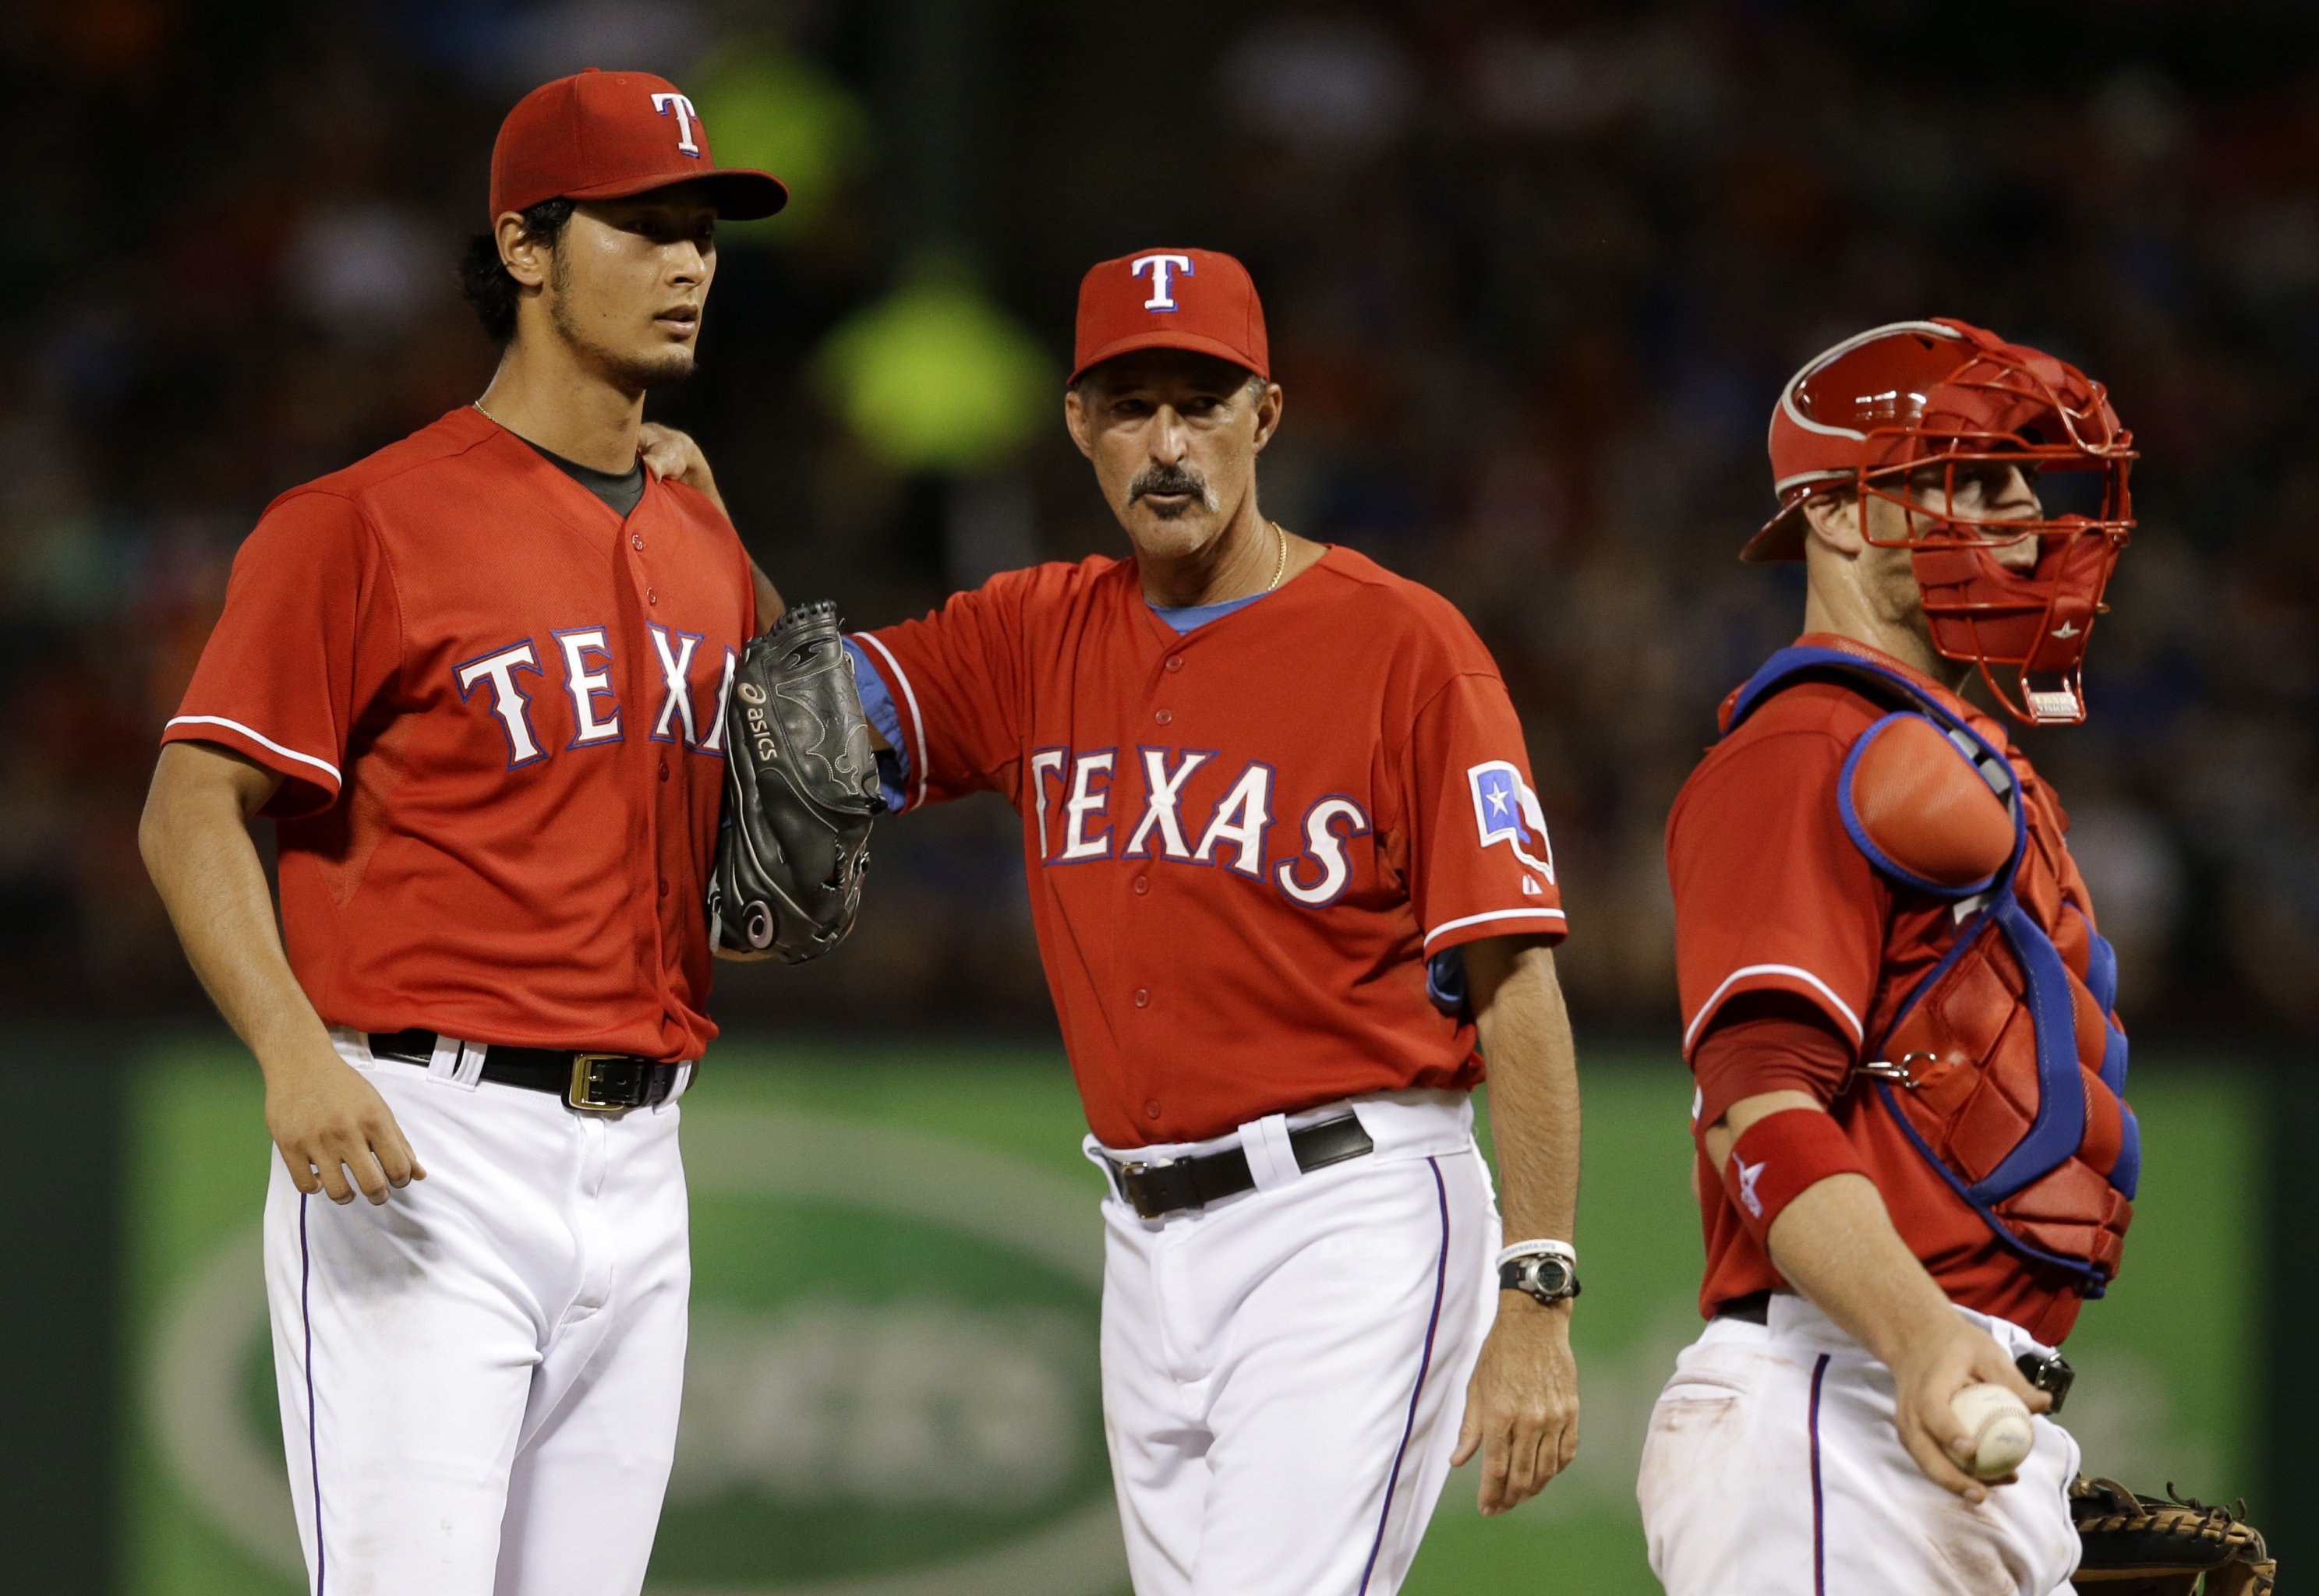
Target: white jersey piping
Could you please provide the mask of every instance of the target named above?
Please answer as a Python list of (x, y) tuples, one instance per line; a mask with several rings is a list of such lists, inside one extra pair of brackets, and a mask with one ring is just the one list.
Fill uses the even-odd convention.
[(338, 769), (324, 760), (290, 749), (242, 724), (226, 717), (212, 716), (193, 715), (175, 717), (166, 724), (169, 726), (183, 725), (214, 725), (233, 730), (278, 755), (315, 768), (327, 773), (335, 787), (343, 781)]

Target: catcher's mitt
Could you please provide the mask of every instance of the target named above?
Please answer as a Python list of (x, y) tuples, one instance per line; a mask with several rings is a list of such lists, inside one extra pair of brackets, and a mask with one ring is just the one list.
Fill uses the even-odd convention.
[(2228, 1509), (2176, 1496), (2170, 1483), (2167, 1500), (2136, 1495), (2113, 1480), (2080, 1478), (2071, 1484), (2069, 1504), (2084, 1548), (2073, 1585), (2089, 1596), (2271, 1596), (2277, 1571), (2260, 1534), (2243, 1520), (2243, 1502)]
[(750, 640), (738, 661), (725, 711), (727, 759), (725, 812), (706, 902), (714, 945), (741, 954), (771, 954), (793, 964), (826, 953), (851, 930), (859, 906), (871, 821), (886, 809), (863, 711), (834, 604), (824, 601), (790, 609), (769, 632)]

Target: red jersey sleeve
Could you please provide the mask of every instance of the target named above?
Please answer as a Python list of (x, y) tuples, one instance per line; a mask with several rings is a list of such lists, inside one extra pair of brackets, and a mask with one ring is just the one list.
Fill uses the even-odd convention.
[(1015, 800), (1022, 758), (1023, 729), (1027, 715), (1023, 623), (1026, 600), (1039, 573), (1035, 570), (1002, 573), (979, 589), (955, 594), (939, 609), (918, 620), (854, 636), (891, 697), (902, 735), (897, 752), (905, 764), (905, 807), (947, 800), (978, 790), (996, 790)]
[(1566, 930), (1545, 820), (1534, 790), (1521, 730), (1502, 681), (1493, 673), (1467, 671), (1453, 677), (1420, 708), (1407, 748), (1404, 783), (1410, 833), (1410, 890), (1429, 955), (1474, 941), (1500, 935), (1541, 935), (1559, 940)]
[(1844, 829), (1835, 791), (1845, 750), (1837, 737), (1814, 729), (1771, 732), (1723, 746), (1702, 765), (1679, 796), (1669, 823), (1667, 854), (1674, 898), (1684, 1052), (1689, 1058), (1721, 1007), (1744, 992), (1779, 991), (1798, 996), (1831, 1020), (1857, 1055), (1883, 949), (1890, 892)]
[(1832, 1102), (1849, 1075), (1854, 1051), (1851, 1038), (1818, 1006), (1782, 990), (1762, 990), (1724, 1002), (1693, 1046), (1692, 1064), (1698, 1090), (1696, 1124), (1701, 1132), (1721, 1120), (1733, 1104), (1746, 1098), (1784, 1090), (1804, 1091), (1824, 1105)]
[(391, 573), (356, 505), (332, 492), (302, 492), (271, 506), (236, 555), (224, 605), (176, 715), (165, 726), (163, 742), (201, 741), (233, 750), (285, 778), (264, 813), (284, 818), (327, 810), (337, 799), (350, 732), (402, 663), (401, 619)]

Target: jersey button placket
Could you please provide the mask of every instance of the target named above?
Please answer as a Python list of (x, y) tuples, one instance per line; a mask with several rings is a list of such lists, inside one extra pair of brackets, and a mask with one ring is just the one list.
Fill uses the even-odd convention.
[[(635, 762), (627, 767), (645, 789), (639, 798), (645, 826), (635, 854), (639, 868), (631, 911), (643, 919), (651, 951), (648, 969), (664, 1014), (674, 1011), (670, 985), (672, 966), (681, 964), (685, 932), (671, 924), (672, 887), (663, 849), (664, 837), (685, 834), (689, 825), (685, 789), (675, 785), (668, 756), (639, 737), (631, 743)], [(640, 528), (632, 522), (626, 532), (629, 554), (621, 554), (618, 541), (613, 546), (633, 603), (656, 607), (660, 597), (650, 577), (650, 564), (639, 557), (646, 542)], [(639, 625), (635, 641), (643, 658), (651, 659), (650, 632), (647, 623)], [(651, 882), (651, 893), (644, 892), (644, 881)]]

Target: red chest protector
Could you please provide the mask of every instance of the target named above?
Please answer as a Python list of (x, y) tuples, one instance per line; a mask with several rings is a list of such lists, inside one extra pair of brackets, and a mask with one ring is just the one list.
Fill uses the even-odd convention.
[[(2099, 1296), (2116, 1272), (2140, 1172), (2139, 1127), (2124, 1098), (2128, 1046), (2115, 1018), (2116, 955), (2075, 905), (2057, 896), (2035, 915), (2017, 891), (2030, 846), (2023, 792), (2005, 753), (1903, 675), (1838, 650), (1798, 645), (1775, 654), (1735, 696), (1727, 733), (1776, 690), (1807, 678), (1835, 681), (1897, 708), (1863, 732), (1849, 752), (1838, 780), (1838, 803), (1848, 834), (1876, 870), (1897, 888), (1954, 904), (1954, 935), (1936, 964), (1889, 1008), (1891, 1017), (1868, 1038), (1849, 1090), (1866, 1081), (1908, 1139), (2005, 1245), (2027, 1258), (2077, 1274), (2084, 1296)], [(2001, 802), (2012, 825), (2011, 849), (2000, 866), (1976, 880), (1944, 884), (1908, 869), (1879, 843), (1855, 802), (1855, 779), (1877, 740), (1909, 721), (1928, 722)]]

